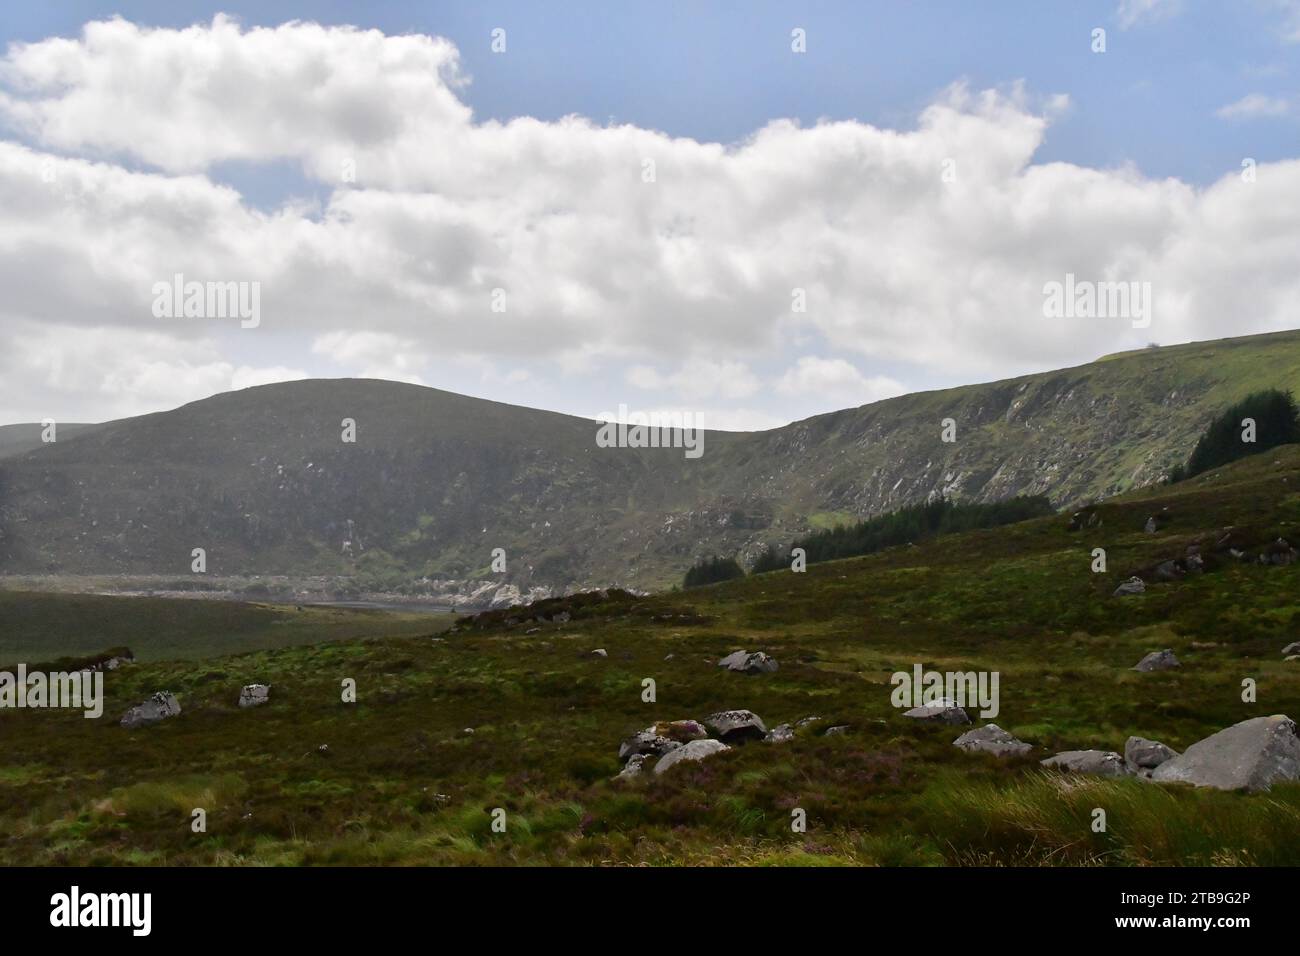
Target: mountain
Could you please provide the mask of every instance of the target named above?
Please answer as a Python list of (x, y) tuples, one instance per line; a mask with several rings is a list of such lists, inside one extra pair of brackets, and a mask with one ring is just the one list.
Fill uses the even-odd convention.
[[(44, 427), (39, 423), (21, 423), (9, 425), (0, 425), (0, 458), (23, 454), (43, 447), (42, 434)], [(55, 440), (65, 440), (99, 426), (85, 423), (61, 423), (56, 424)]]
[[(507, 582), (521, 589), (621, 584), (652, 588), (676, 582), (696, 557), (714, 552), (752, 555), (766, 545), (822, 526), (875, 514), (938, 493), (980, 502), (1039, 492), (1065, 507), (1155, 482), (1186, 455), (1212, 415), (1260, 387), (1300, 388), (1300, 332), (1289, 332), (1121, 353), (1077, 368), (895, 398), (757, 433), (707, 432), (702, 457), (687, 459), (681, 448), (598, 448), (594, 421), (391, 382), (353, 379), (297, 381), (226, 393), (167, 412), (121, 420), (0, 460), (0, 574), (190, 575), (192, 548), (206, 549), (208, 575), (349, 575), (375, 588), (398, 588), (422, 577), (490, 591)], [(342, 421), (356, 421), (356, 443), (342, 442)], [(495, 547), (505, 550), (506, 572), (490, 569)], [(942, 422), (956, 422), (956, 441), (942, 441)]]
[[(65, 669), (125, 642), (137, 660), (105, 674), (102, 719), (63, 707), (29, 708), (5, 715), (4, 773), (0, 775), (0, 843), (7, 865), (663, 865), (1300, 866), (1300, 782), (1284, 760), (1281, 714), (1300, 719), (1300, 661), (1286, 659), (1300, 623), (1300, 560), (1275, 543), (1300, 520), (1300, 445), (1252, 456), (1185, 482), (1120, 495), (1091, 511), (1096, 519), (1073, 533), (1063, 515), (923, 541), (862, 557), (778, 571), (678, 593), (595, 592), (457, 619), (451, 633), (354, 612), (332, 622), (313, 609), (250, 607), (228, 602), (49, 594), (0, 594), (0, 654), (0, 665), (22, 659), (33, 669)], [(1241, 721), (1267, 722), (1278, 730), (1271, 768), (1279, 777), (1268, 793), (1234, 793), (1125, 776), (1055, 776), (1038, 761), (1065, 750), (1123, 751), (1131, 734), (1183, 751)], [(731, 749), (662, 770), (663, 744), (642, 739), (640, 775), (623, 777), (638, 731), (662, 720), (666, 734), (697, 735), (679, 721), (749, 710), (774, 739), (731, 742)], [(964, 727), (909, 718), (895, 689), (916, 670), (997, 678), (992, 696), (970, 695)], [(955, 747), (959, 735), (989, 720), (1033, 749), (1004, 759)], [(123, 714), (163, 688), (175, 694), (181, 714), (135, 731), (118, 726)], [(747, 675), (714, 665), (739, 650), (766, 652), (777, 670)], [(1149, 674), (1132, 670), (1148, 653), (1170, 648), (1182, 666)], [(271, 687), (265, 705), (241, 709), (242, 688), (255, 681)], [(196, 836), (188, 825), (192, 807), (206, 808), (209, 837)], [(1145, 575), (1143, 593), (1113, 596), (1129, 575)], [(341, 677), (356, 678), (357, 703), (340, 702)], [(506, 833), (491, 829), (498, 806), (509, 817)], [(796, 809), (806, 811), (807, 832), (791, 830)], [(1095, 572), (1094, 548), (1105, 548), (1108, 567)], [(1099, 806), (1115, 825), (1093, 828)], [(1149, 516), (1164, 516), (1156, 532), (1144, 531)], [(1223, 753), (1251, 759), (1239, 743)], [(1259, 695), (1241, 693), (1245, 676)]]

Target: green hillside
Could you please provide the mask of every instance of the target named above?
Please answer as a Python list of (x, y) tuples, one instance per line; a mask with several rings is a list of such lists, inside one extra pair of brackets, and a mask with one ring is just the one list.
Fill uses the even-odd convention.
[[(1078, 532), (1063, 514), (842, 560), (653, 597), (587, 595), (479, 616), (439, 640), (424, 636), (269, 649), (196, 661), (142, 663), (108, 673), (106, 720), (55, 711), (0, 712), (6, 759), (0, 774), (0, 850), (11, 863), (246, 864), (609, 864), (1300, 865), (1300, 783), (1277, 784), (1265, 794), (1226, 793), (1124, 778), (1066, 777), (1039, 768), (1038, 759), (1062, 749), (1119, 748), (1135, 733), (1179, 749), (1241, 719), (1280, 713), (1300, 718), (1300, 663), (1282, 660), (1281, 647), (1300, 638), (1300, 562), (1273, 566), (1233, 558), (1220, 541), (1251, 554), (1300, 535), (1300, 447), (1289, 445), (1175, 485), (1124, 495), (1102, 504)], [(913, 723), (892, 706), (889, 676), (918, 664), (934, 670), (1000, 672), (999, 725), (1035, 747), (1030, 756), (1005, 760), (956, 750), (957, 728)], [(822, 717), (784, 744), (758, 741), (636, 781), (617, 781), (619, 741), (649, 724), (738, 708), (752, 709), (768, 725)], [(114, 721), (128, 706), (159, 689), (176, 693), (184, 712), (157, 725), (127, 732)], [(715, 662), (736, 649), (767, 651), (781, 666), (774, 674), (730, 674)], [(1159, 584), (1151, 569), (1200, 545), (1206, 572)], [(1173, 648), (1183, 667), (1153, 674), (1130, 669), (1148, 651)], [(271, 683), (271, 703), (251, 711), (235, 706), (242, 684)], [(92, 629), (100, 609), (72, 603), (57, 629)], [(1114, 598), (1116, 584), (1137, 572), (1151, 579), (1144, 594)], [(190, 831), (194, 807), (207, 809), (207, 833)], [(356, 680), (357, 704), (339, 700), (345, 678)], [(1242, 679), (1257, 682), (1258, 702), (1242, 702)], [(1107, 551), (1106, 573), (1089, 570), (1097, 547)], [(1091, 828), (1096, 807), (1109, 813), (1105, 833)], [(791, 832), (794, 810), (806, 812), (807, 832)], [(16, 613), (34, 597), (15, 596), (5, 613)], [(490, 826), (497, 808), (505, 810), (505, 833)], [(647, 677), (655, 681), (656, 701), (642, 699)], [(1143, 531), (1150, 516), (1161, 515), (1158, 532)]]
[[(1128, 352), (1085, 366), (987, 384), (909, 395), (752, 434), (708, 433), (702, 458), (685, 459), (681, 450), (597, 448), (596, 425), (582, 419), (468, 398), (432, 389), (372, 380), (316, 380), (271, 385), (224, 394), (168, 412), (111, 423), (68, 442), (0, 460), (0, 574), (188, 575), (193, 547), (206, 548), (210, 575), (337, 575), (379, 590), (426, 589), (428, 580), (556, 588), (617, 585), (653, 588), (675, 583), (696, 559), (711, 554), (739, 554), (747, 564), (772, 543), (786, 543), (832, 521), (861, 519), (941, 494), (958, 500), (995, 501), (1018, 495), (1045, 495), (1062, 508), (1154, 483), (1185, 458), (1210, 419), (1254, 390), (1300, 388), (1300, 332)], [(504, 548), (509, 562), (503, 574), (489, 568), (493, 548)], [(341, 442), (341, 421), (357, 421), (357, 443)], [(943, 420), (955, 422), (956, 441), (942, 442)]]

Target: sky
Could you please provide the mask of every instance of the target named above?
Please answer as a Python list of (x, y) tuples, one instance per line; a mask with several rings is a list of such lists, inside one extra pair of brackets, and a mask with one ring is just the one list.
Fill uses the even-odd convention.
[[(375, 376), (590, 417), (626, 411), (689, 412), (708, 427), (754, 430), (910, 392), (1070, 366), (1125, 349), (1288, 329), (1300, 322), (1300, 0), (923, 3), (293, 3), (81, 2), (0, 8), (0, 421), (99, 421), (170, 408), (229, 389), (306, 377)], [(1059, 314), (1045, 307), (1049, 286), (1123, 282), (1147, 308)], [(246, 298), (242, 314), (206, 294), (229, 283)]]

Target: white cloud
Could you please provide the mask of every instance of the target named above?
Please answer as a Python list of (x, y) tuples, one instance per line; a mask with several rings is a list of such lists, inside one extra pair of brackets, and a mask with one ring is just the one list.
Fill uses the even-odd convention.
[(1122, 29), (1128, 29), (1136, 25), (1163, 21), (1180, 15), (1183, 9), (1182, 0), (1120, 0), (1116, 15)]
[[(82, 37), (15, 46), (0, 60), (0, 118), (26, 131), (30, 144), (0, 143), (0, 328), (46, 328), (44, 361), (77, 362), (79, 328), (110, 338), (161, 343), (155, 376), (130, 349), (107, 348), (83, 396), (98, 396), (104, 376), (117, 383), (119, 404), (155, 408), (206, 388), (229, 388), (237, 369), (299, 365), (282, 350), (269, 362), (266, 342), (286, 343), (337, 373), (428, 381), (433, 361), (471, 361), (544, 394), (602, 376), (658, 392), (655, 402), (724, 408), (739, 401), (777, 419), (806, 413), (795, 392), (764, 394), (754, 370), (816, 351), (860, 371), (869, 398), (886, 366), (903, 380), (960, 382), (1073, 364), (1157, 338), (1165, 343), (1291, 328), (1300, 286), (1293, 259), (1300, 235), (1300, 160), (1262, 164), (1252, 185), (1230, 170), (1209, 188), (1112, 169), (1033, 161), (1065, 98), (953, 86), (901, 131), (847, 120), (808, 127), (777, 119), (731, 147), (581, 119), (476, 122), (460, 99), (457, 52), (446, 40), (301, 24), (245, 30), (219, 17), (211, 26), (149, 31), (120, 20), (90, 25)], [(1066, 275), (1151, 282), (1155, 297), (1153, 327), (1136, 331), (1123, 321), (1046, 320), (1042, 286)], [(195, 280), (260, 280), (263, 322), (256, 330), (220, 320), (154, 319), (150, 286), (179, 272)], [(295, 161), (324, 188), (319, 208), (291, 205), (263, 213), (208, 177), (213, 165), (232, 159)], [(806, 290), (807, 312), (791, 312), (794, 288)], [(343, 160), (355, 161), (357, 183), (341, 182)], [(641, 181), (645, 158), (656, 160), (656, 182)]]
[(744, 363), (733, 361), (716, 361), (704, 359), (691, 359), (675, 372), (665, 376), (650, 366), (635, 366), (629, 369), (626, 377), (628, 382), (638, 388), (649, 390), (671, 390), (688, 399), (719, 397), (733, 399), (749, 397), (759, 390), (759, 380)]
[(826, 359), (813, 356), (806, 356), (801, 358), (776, 381), (776, 388), (779, 393), (791, 396), (812, 396), (855, 405), (861, 405), (904, 394), (908, 390), (900, 381), (884, 376), (866, 377), (852, 364), (842, 359)]
[(419, 385), (426, 384), (420, 372), (428, 360), (415, 342), (389, 333), (365, 331), (355, 332), (335, 331), (316, 338), (311, 347), (312, 354), (323, 356), (336, 363), (357, 370), (355, 374), (365, 378), (379, 378)]
[[(11, 421), (41, 419), (103, 421), (173, 407), (221, 392), (270, 382), (306, 378), (302, 370), (280, 366), (267, 367), (237, 366), (224, 359), (212, 341), (181, 342), (165, 334), (99, 327), (79, 328), (47, 323), (6, 323), (6, 349), (0, 352), (0, 380), (4, 381), (3, 398), (8, 402), (26, 401), (22, 407), (0, 407), (0, 420)], [(41, 396), (35, 404), (26, 404), (33, 395)]]
[(1287, 115), (1290, 111), (1290, 103), (1282, 98), (1255, 93), (1251, 93), (1217, 110), (1215, 115), (1224, 119), (1276, 118)]

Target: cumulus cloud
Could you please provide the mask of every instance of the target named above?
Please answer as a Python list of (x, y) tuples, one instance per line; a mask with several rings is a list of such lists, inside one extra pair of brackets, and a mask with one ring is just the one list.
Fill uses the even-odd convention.
[(1253, 93), (1222, 107), (1216, 111), (1216, 116), (1226, 119), (1274, 118), (1287, 115), (1290, 111), (1290, 103), (1283, 98)]
[(744, 363), (732, 361), (716, 361), (705, 359), (691, 359), (675, 372), (666, 375), (649, 366), (634, 366), (628, 370), (627, 381), (640, 389), (671, 390), (687, 398), (704, 398), (719, 397), (731, 399), (752, 396), (759, 388), (759, 379)]
[(1158, 22), (1178, 16), (1183, 10), (1182, 0), (1121, 0), (1116, 12), (1121, 28), (1128, 29), (1138, 24)]
[(72, 327), (49, 323), (6, 323), (6, 349), (0, 351), (0, 380), (5, 384), (0, 399), (0, 421), (32, 420), (48, 417), (63, 421), (108, 420), (169, 408), (228, 390), (308, 377), (303, 370), (289, 367), (235, 365), (225, 359), (213, 341), (179, 342), (170, 336), (152, 332), (133, 332), (114, 327)]
[(906, 393), (907, 389), (900, 381), (884, 376), (866, 377), (852, 364), (842, 359), (828, 359), (811, 356), (801, 358), (776, 381), (776, 388), (779, 393), (792, 396), (817, 396), (856, 405), (866, 404)]
[[(805, 126), (779, 118), (729, 146), (576, 117), (478, 122), (460, 98), (464, 82), (455, 48), (445, 40), (301, 23), (247, 30), (219, 16), (211, 25), (151, 30), (120, 20), (89, 24), (80, 37), (11, 46), (0, 62), (0, 118), (21, 135), (0, 144), (0, 324), (46, 329), (45, 354), (77, 353), (74, 328), (169, 343), (189, 392), (266, 363), (262, 336), (298, 344), (298, 354), (330, 372), (434, 383), (435, 361), (470, 362), (538, 388), (580, 376), (673, 394), (648, 396), (672, 404), (749, 401), (762, 415), (797, 417), (800, 364), (780, 379), (790, 390), (762, 396), (754, 369), (800, 353), (830, 354), (862, 374), (850, 401), (890, 385), (872, 372), (887, 365), (901, 380), (961, 382), (1071, 364), (1158, 338), (1165, 343), (1291, 327), (1300, 284), (1293, 262), (1300, 219), (1300, 161), (1261, 164), (1251, 184), (1232, 171), (1206, 189), (1137, 172), (1033, 161), (1065, 97), (953, 85), (901, 130), (844, 120)], [(1151, 329), (1134, 330), (1121, 320), (1045, 319), (1042, 287), (1071, 273), (1082, 279), (1151, 281), (1155, 300)], [(248, 331), (221, 319), (155, 319), (150, 312), (151, 285), (179, 273), (199, 281), (260, 281), (262, 325)], [(323, 197), (261, 212), (214, 178), (214, 168), (230, 160), (297, 163)], [(173, 401), (162, 381), (146, 377), (128, 350), (108, 352), (122, 395), (138, 386), (137, 404)]]

